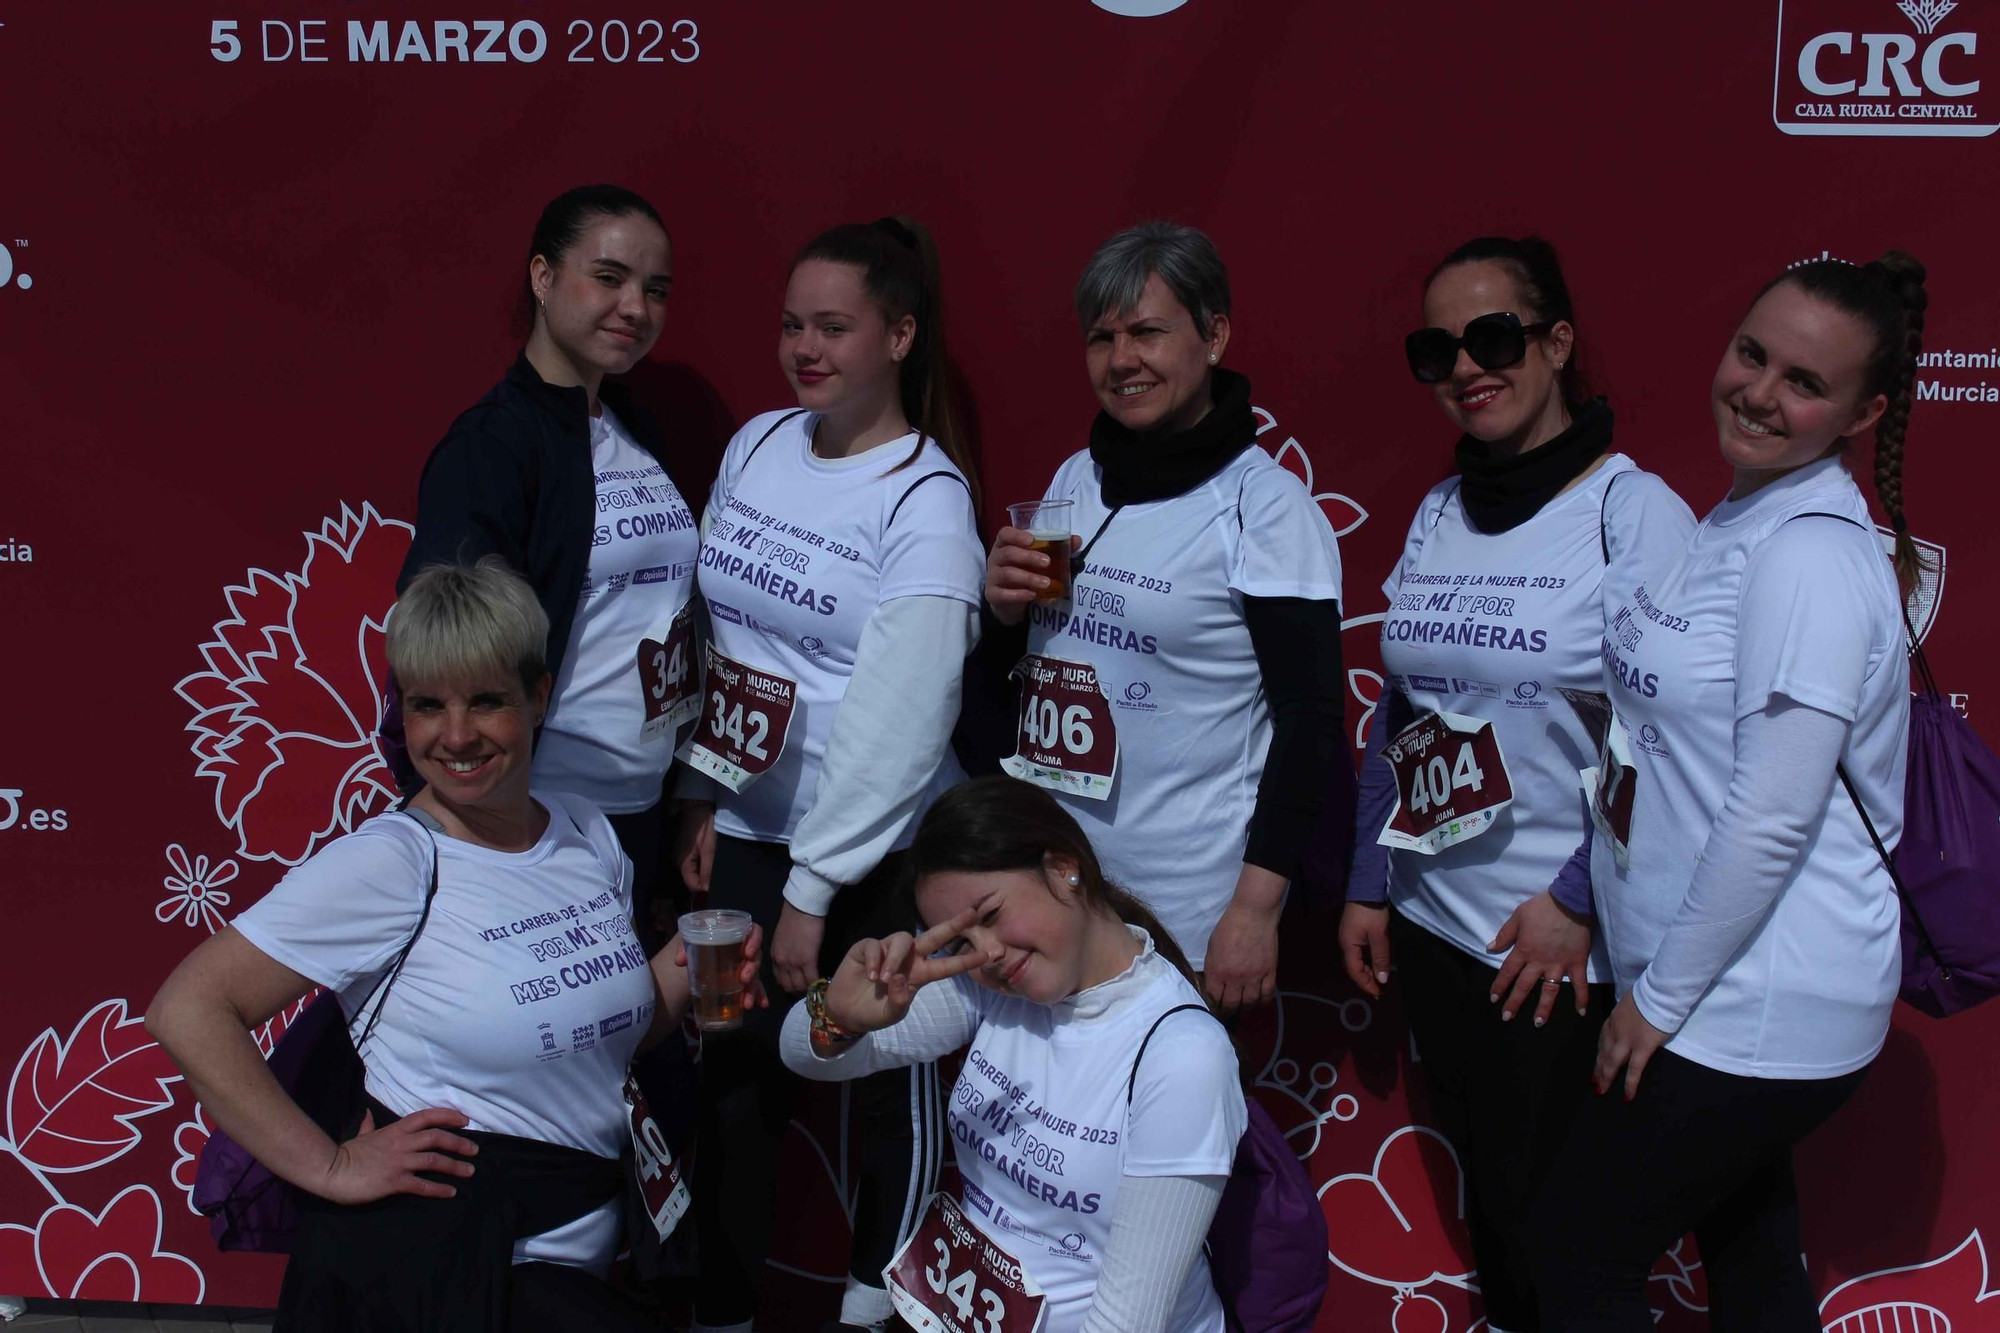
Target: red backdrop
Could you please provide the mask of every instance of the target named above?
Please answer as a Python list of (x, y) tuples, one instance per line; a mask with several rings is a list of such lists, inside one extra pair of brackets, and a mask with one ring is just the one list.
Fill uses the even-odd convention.
[[(138, 1017), (171, 964), (295, 863), (386, 803), (386, 776), (368, 738), (380, 635), (425, 453), (449, 420), (504, 369), (526, 237), (540, 204), (572, 183), (616, 179), (653, 198), (672, 225), (677, 274), (666, 335), (635, 379), (701, 475), (730, 425), (787, 399), (772, 353), (788, 254), (823, 224), (909, 210), (934, 226), (945, 261), (949, 336), (981, 439), (990, 506), (1036, 494), (1093, 413), (1067, 291), (1096, 241), (1154, 214), (1208, 228), (1231, 264), (1237, 304), (1230, 361), (1252, 377), (1269, 448), (1308, 480), (1343, 539), (1355, 732), (1375, 698), (1377, 591), (1418, 495), (1447, 468), (1451, 432), (1399, 363), (1426, 267), (1468, 234), (1538, 230), (1559, 242), (1572, 275), (1584, 362), (1618, 410), (1619, 443), (1705, 511), (1726, 488), (1704, 396), (1713, 365), (1756, 285), (1793, 259), (1907, 248), (1931, 265), (1933, 306), (1909, 460), (1908, 513), (1942, 564), (1922, 608), (1939, 677), (1979, 723), (2000, 641), (1960, 590), (1996, 571), (1988, 446), (1999, 415), (2000, 265), (1989, 242), (2000, 104), (2000, 0), (1710, 0), (1678, 5), (1037, 0), (812, 6), (738, 0), (506, 0), (501, 29), (431, 0), (220, 0), (215, 5), (0, 5), (0, 80), (8, 91), (0, 207), (0, 591), (11, 647), (0, 667), (10, 714), (0, 755), (0, 875), (10, 924), (0, 1028), (0, 1293), (253, 1304), (274, 1293), (272, 1261), (216, 1255), (186, 1198), (206, 1122)], [(1394, 999), (1376, 1006), (1343, 987), (1327, 918), (1288, 946), (1285, 996), (1261, 1029), (1260, 1092), (1325, 1187), (1334, 1273), (1322, 1327), (1456, 1333), (1478, 1325), (1455, 1162), (1406, 1091), (1412, 1053)], [(1896, 1304), (1930, 1307), (1957, 1333), (2000, 1328), (1981, 1232), (1993, 1224), (1996, 1008), (1941, 1025), (1905, 1012), (1864, 1091), (1803, 1153), (1807, 1260), (1830, 1328)], [(840, 1158), (802, 1130), (792, 1160), (825, 1219), (778, 1257), (807, 1301), (827, 1302), (840, 1261)], [(1690, 1246), (1659, 1265), (1654, 1304), (1679, 1328), (1706, 1302)]]

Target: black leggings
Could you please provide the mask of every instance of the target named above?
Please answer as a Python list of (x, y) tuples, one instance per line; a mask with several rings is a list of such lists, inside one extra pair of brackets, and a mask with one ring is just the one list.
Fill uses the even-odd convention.
[(1647, 1063), (1635, 1100), (1624, 1102), (1621, 1087), (1589, 1100), (1531, 1217), (1534, 1268), (1548, 1329), (1650, 1332), (1654, 1326), (1647, 1293), (1648, 1274), (1660, 1255), (1692, 1229), (1706, 1274), (1711, 1328), (1718, 1333), (1819, 1333), (1818, 1307), (1801, 1259), (1798, 1205), (1792, 1167), (1792, 1147), (1827, 1119), (1856, 1090), (1866, 1070), (1824, 1080), (1761, 1079), (1722, 1073), (1662, 1049)]
[(1486, 1316), (1492, 1326), (1510, 1333), (1531, 1333), (1544, 1325), (1530, 1272), (1525, 1225), (1527, 1210), (1550, 1170), (1587, 1095), (1598, 1033), (1613, 1003), (1610, 985), (1592, 986), (1588, 1014), (1578, 1016), (1571, 987), (1563, 986), (1544, 1028), (1533, 1027), (1534, 994), (1511, 1021), (1501, 1021), (1501, 1005), (1489, 1000), (1497, 970), (1396, 913), (1391, 919), (1392, 953), (1425, 1087), (1437, 1125), (1457, 1151), (1465, 1180), (1467, 1218)]
[[(769, 963), (769, 948), (783, 903), (782, 890), (791, 868), (789, 847), (718, 836), (708, 906), (749, 911), (765, 932), (764, 982), (773, 1007), (749, 1013), (741, 1030), (703, 1038), (699, 1137), (692, 1183), (700, 1258), (695, 1315), (703, 1326), (727, 1326), (752, 1320), (779, 1202), (777, 1174), (782, 1141), (802, 1083), (778, 1058), (778, 1035), (794, 997), (779, 991)], [(943, 1122), (934, 1066), (927, 1064), (883, 1072), (842, 1085), (863, 1132), (850, 1257), (850, 1275), (870, 1287), (882, 1287), (882, 1269), (913, 1228), (936, 1181)], [(855, 940), (914, 929), (918, 922), (913, 902), (900, 888), (901, 855), (892, 853), (869, 877), (840, 891), (829, 912), (820, 961), (822, 975), (830, 975)]]

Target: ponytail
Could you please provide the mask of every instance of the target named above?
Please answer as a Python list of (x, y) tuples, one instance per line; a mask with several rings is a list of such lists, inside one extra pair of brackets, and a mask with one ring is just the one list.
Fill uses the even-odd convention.
[(1876, 425), (1875, 488), (1894, 535), (1894, 565), (1901, 592), (1906, 600), (1930, 565), (1910, 537), (1904, 510), (1903, 463), (1928, 299), (1925, 266), (1904, 251), (1890, 250), (1879, 260), (1858, 266), (1838, 259), (1818, 259), (1795, 266), (1766, 286), (1764, 292), (1788, 282), (1862, 321), (1873, 337), (1873, 349), (1864, 369), (1863, 398), (1883, 394), (1888, 402)]
[(1199, 989), (1197, 978), (1178, 942), (1152, 912), (1133, 895), (1109, 882), (1091, 845), (1073, 816), (1045, 790), (1001, 774), (961, 782), (939, 797), (923, 817), (907, 855), (906, 876), (912, 890), (926, 878), (939, 873), (988, 873), (1008, 871), (1042, 871), (1051, 854), (1075, 861), (1079, 883), (1075, 891), (1087, 909), (1101, 909), (1150, 934), (1156, 952)]
[(958, 419), (945, 346), (938, 259), (929, 229), (908, 216), (889, 216), (870, 224), (843, 224), (823, 232), (804, 247), (794, 260), (793, 268), (811, 259), (859, 267), (865, 292), (880, 308), (886, 323), (893, 324), (907, 315), (915, 320), (914, 340), (899, 368), (899, 400), (906, 419), (919, 436), (918, 446), (897, 470), (915, 463), (925, 439), (933, 440), (959, 470), (972, 493), (975, 513), (980, 503), (977, 465)]

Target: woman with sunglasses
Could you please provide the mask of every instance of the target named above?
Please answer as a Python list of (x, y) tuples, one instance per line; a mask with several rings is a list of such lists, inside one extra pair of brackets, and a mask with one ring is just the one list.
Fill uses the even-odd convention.
[[(1807, 1330), (1821, 1323), (1802, 1253), (1792, 1148), (1849, 1099), (1884, 1043), (1902, 967), (1896, 887), (1872, 839), (1894, 847), (1902, 829), (1910, 697), (1903, 599), (1921, 572), (1902, 509), (1902, 463), (1927, 298), (1922, 265), (1897, 250), (1870, 264), (1812, 260), (1778, 275), (1759, 294), (1724, 351), (1711, 388), (1711, 410), (1734, 485), (1669, 565), (1614, 591), (1606, 654), (1615, 713), (1604, 771), (1631, 792), (1629, 803), (1610, 803), (1591, 866), (1619, 1002), (1602, 1031), (1593, 1079), (1602, 1094), (1583, 1109), (1533, 1218), (1536, 1273), (1552, 1328), (1650, 1331), (1648, 1274), (1661, 1253), (1692, 1229), (1702, 1255), (1714, 1327)], [(1847, 468), (1848, 444), (1873, 429), (1875, 490), (1895, 534), (1895, 563), (1884, 559), (1867, 500)]]
[(1466, 1170), (1468, 1216), (1487, 1316), (1495, 1329), (1518, 1333), (1542, 1327), (1520, 1223), (1582, 1098), (1608, 996), (1609, 973), (1594, 927), (1588, 870), (1589, 826), (1577, 775), (1595, 752), (1593, 734), (1569, 693), (1603, 695), (1600, 645), (1610, 625), (1605, 595), (1673, 557), (1693, 526), (1690, 511), (1665, 484), (1612, 450), (1612, 410), (1578, 388), (1573, 304), (1553, 246), (1539, 239), (1478, 238), (1456, 249), (1429, 275), (1422, 304), (1427, 326), (1405, 340), (1410, 368), (1458, 430), (1457, 473), (1424, 496), (1389, 580), (1381, 643), (1387, 683), (1363, 761), (1349, 899), (1339, 932), (1348, 975), (1369, 996), (1381, 995), (1394, 957), (1434, 1113)]
[(1231, 334), (1228, 274), (1210, 238), (1190, 227), (1153, 222), (1114, 235), (1088, 262), (1074, 296), (1099, 411), (1087, 447), (1059, 467), (1044, 498), (1072, 503), (1075, 556), (1059, 586), (1028, 530), (1002, 528), (988, 558), (985, 601), (992, 618), (986, 660), (1023, 681), (1018, 733), (1007, 771), (1056, 792), (1087, 832), (1113, 878), (1136, 885), (1204, 979), (1207, 993), (1225, 1012), (1275, 995), (1279, 914), (1342, 758), (1344, 679), (1340, 663), (1339, 558), (1333, 530), (1300, 483), (1254, 445), (1257, 429), (1247, 378), (1219, 367)]

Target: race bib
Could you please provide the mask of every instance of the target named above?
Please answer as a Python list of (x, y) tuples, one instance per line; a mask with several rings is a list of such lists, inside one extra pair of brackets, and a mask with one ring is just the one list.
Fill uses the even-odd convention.
[(1630, 745), (1624, 724), (1614, 717), (1604, 734), (1597, 768), (1582, 770), (1582, 785), (1589, 798), (1591, 818), (1597, 831), (1610, 845), (1619, 869), (1629, 869), (1629, 844), (1634, 805), (1636, 774), (1632, 766)]
[(1398, 734), (1383, 752), (1395, 773), (1398, 803), (1376, 840), (1383, 845), (1430, 855), (1490, 830), (1498, 815), (1513, 799), (1511, 782), (1492, 723), (1457, 714), (1440, 712), (1423, 715)]
[(1111, 709), (1092, 665), (1029, 654), (1009, 673), (1022, 683), (1016, 753), (1000, 761), (1002, 768), (1012, 776), (1045, 788), (1095, 800), (1105, 800), (1112, 790), (1118, 758), (1118, 742)]
[(941, 1191), (932, 1196), (920, 1225), (884, 1270), (885, 1284), (898, 1314), (919, 1333), (1035, 1333), (1042, 1326), (1046, 1299), (1040, 1288), (1015, 1257), (969, 1222), (956, 1200)]
[(738, 793), (775, 764), (782, 754), (797, 702), (797, 683), (778, 674), (755, 669), (713, 650), (708, 650), (700, 721), (677, 757)]
[(624, 1090), (634, 1148), (634, 1168), (645, 1209), (662, 1243), (668, 1238), (689, 1206), (690, 1193), (677, 1163), (673, 1161), (662, 1131), (650, 1112), (646, 1099), (635, 1078), (628, 1074)]
[(694, 609), (691, 601), (673, 616), (663, 639), (642, 638), (638, 651), (639, 678), (641, 683), (643, 718), (640, 737), (649, 743), (675, 734), (682, 724), (699, 714), (702, 700), (696, 663)]

